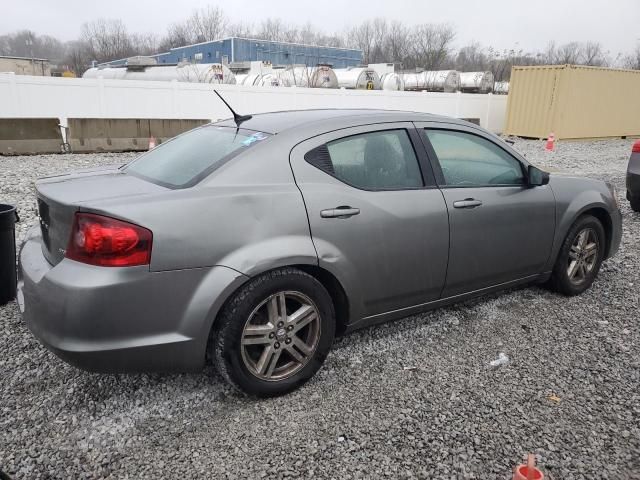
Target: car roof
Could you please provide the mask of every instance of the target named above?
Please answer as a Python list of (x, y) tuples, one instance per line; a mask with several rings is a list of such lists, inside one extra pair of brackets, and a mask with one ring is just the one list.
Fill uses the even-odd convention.
[[(431, 114), (415, 112), (394, 110), (366, 109), (315, 109), (311, 110), (292, 110), (255, 114), (248, 120), (242, 122), (242, 128), (276, 134), (302, 127), (311, 127), (315, 125), (319, 126), (329, 121), (339, 121), (342, 126), (349, 123), (356, 125), (387, 122), (418, 121), (435, 121), (470, 125), (469, 123), (459, 119)], [(227, 119), (216, 123), (216, 125), (236, 127), (233, 119)]]

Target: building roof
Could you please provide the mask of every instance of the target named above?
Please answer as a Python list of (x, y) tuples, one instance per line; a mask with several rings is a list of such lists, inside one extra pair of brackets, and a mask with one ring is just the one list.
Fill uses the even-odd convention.
[(355, 48), (335, 47), (323, 45), (307, 44), (291, 42), (287, 42), (272, 40), (260, 39), (244, 37), (231, 36), (218, 39), (172, 48), (169, 50), (178, 50), (196, 46), (222, 42), (222, 41), (235, 39), (256, 42), (276, 43), (282, 45), (292, 45), (313, 48), (327, 48), (336, 50), (353, 51), (362, 53), (362, 50)]
[(25, 60), (30, 61), (49, 62), (49, 59), (45, 59), (32, 57), (28, 57), (8, 56), (0, 55), (0, 58), (5, 59)]

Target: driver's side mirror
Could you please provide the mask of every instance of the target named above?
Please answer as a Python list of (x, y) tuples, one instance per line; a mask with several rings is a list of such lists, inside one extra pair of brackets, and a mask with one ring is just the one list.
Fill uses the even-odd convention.
[(546, 185), (549, 183), (549, 173), (542, 170), (532, 165), (529, 165), (527, 171), (527, 182), (530, 187)]

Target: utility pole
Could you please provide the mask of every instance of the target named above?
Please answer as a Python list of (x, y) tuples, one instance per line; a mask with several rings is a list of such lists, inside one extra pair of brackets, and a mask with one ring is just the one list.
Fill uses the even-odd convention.
[(31, 32), (30, 34), (29, 32), (28, 36), (25, 41), (26, 46), (29, 48), (31, 60), (31, 65), (32, 69), (31, 74), (35, 76), (35, 64), (33, 52), (33, 40)]

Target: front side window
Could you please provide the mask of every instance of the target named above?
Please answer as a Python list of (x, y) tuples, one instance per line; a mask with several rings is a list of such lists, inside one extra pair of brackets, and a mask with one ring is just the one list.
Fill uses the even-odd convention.
[(316, 148), (306, 154), (305, 158), (308, 162), (348, 184), (357, 188), (368, 190), (390, 190), (414, 188), (420, 188), (423, 184), (417, 158), (406, 130), (387, 130), (355, 135), (333, 141)]
[(523, 185), (525, 181), (522, 164), (507, 152), (485, 138), (469, 133), (447, 130), (432, 130), (426, 129), (426, 134), (438, 158), (446, 184), (452, 186), (481, 186), (504, 185)]
[(169, 188), (184, 188), (195, 184), (225, 162), (255, 144), (269, 137), (266, 133), (240, 129), (236, 132), (236, 128), (221, 127), (210, 125), (192, 130), (173, 139), (144, 154), (126, 166), (122, 171)]

